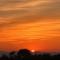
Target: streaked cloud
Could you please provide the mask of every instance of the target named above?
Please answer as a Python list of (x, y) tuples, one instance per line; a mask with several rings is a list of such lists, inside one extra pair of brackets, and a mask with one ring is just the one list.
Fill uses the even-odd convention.
[[(60, 48), (58, 48), (58, 44), (60, 43), (59, 39), (60, 41), (60, 1), (58, 0), (0, 0), (0, 44), (1, 42), (5, 44), (1, 47), (0, 45), (0, 49), (1, 48), (6, 50), (9, 46), (11, 49), (11, 45), (13, 49), (13, 46), (15, 50), (16, 49), (24, 47), (31, 49), (30, 43), (32, 45), (32, 49), (34, 46), (34, 50), (37, 46), (39, 48), (40, 46), (42, 50), (45, 49), (43, 50), (48, 49), (48, 50), (50, 49), (56, 49), (60, 50)], [(6, 48), (2, 47), (6, 44), (6, 46), (5, 46)], [(53, 45), (52, 48), (51, 47), (51, 45)], [(44, 48), (45, 47), (47, 48)]]
[[(11, 0), (6, 1), (8, 0), (5, 1), (5, 0), (2, 1), (4, 2), (0, 3), (0, 16), (5, 17), (3, 16), (8, 17), (12, 18), (11, 17), (13, 18), (18, 17), (31, 16), (33, 17), (34, 15), (39, 16), (51, 16), (51, 15), (55, 16), (59, 16), (60, 12), (59, 14), (60, 6), (60, 1), (59, 0), (53, 1), (55, 0), (32, 0), (34, 1), (30, 0), (32, 1), (28, 0), (22, 0), (24, 1), (18, 0), (16, 3), (15, 0), (9, 1)], [(0, 1), (1, 1), (2, 0), (0, 0)], [(4, 5), (3, 6), (3, 4), (4, 4)], [(52, 13), (53, 13), (53, 14), (52, 15)]]
[[(60, 1), (58, 0), (0, 0), (0, 21), (3, 20), (3, 21), (7, 20), (9, 25), (11, 23), (14, 22), (15, 22), (16, 25), (16, 22), (20, 23), (18, 22), (22, 23), (26, 22), (24, 23), (28, 22), (32, 21), (30, 22), (35, 21), (37, 21), (35, 19), (41, 20), (41, 18), (47, 17), (48, 18), (60, 18)], [(39, 17), (40, 19), (38, 19)], [(3, 23), (5, 24), (7, 23)], [(0, 24), (0, 26), (1, 26), (1, 25)], [(5, 26), (6, 25), (4, 25), (4, 26)], [(10, 23), (9, 23), (9, 22), (10, 22)]]

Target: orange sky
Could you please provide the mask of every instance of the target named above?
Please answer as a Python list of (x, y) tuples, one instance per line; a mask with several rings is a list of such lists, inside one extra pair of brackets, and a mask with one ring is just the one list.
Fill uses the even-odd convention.
[(60, 1), (58, 0), (25, 0), (19, 1), (21, 0), (7, 0), (9, 1), (5, 0), (7, 1), (3, 0), (3, 1), (1, 0), (0, 3), (1, 1), (0, 6), (0, 50), (7, 51), (17, 50), (22, 48), (26, 48), (30, 50), (35, 50), (54, 52), (54, 51), (56, 52), (60, 51), (60, 10), (59, 12), (60, 8)]

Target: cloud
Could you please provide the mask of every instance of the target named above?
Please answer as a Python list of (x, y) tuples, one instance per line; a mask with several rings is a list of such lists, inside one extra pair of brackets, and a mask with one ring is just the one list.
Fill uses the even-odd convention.
[[(60, 14), (58, 14), (59, 11), (60, 10), (60, 7), (59, 7), (60, 6), (60, 3), (59, 0), (56, 0), (56, 1), (52, 0), (51, 1), (49, 0), (47, 1), (47, 0), (42, 0), (42, 1), (41, 0), (35, 0), (35, 1), (33, 0), (33, 1), (30, 1), (30, 0), (29, 1), (28, 0), (22, 0), (22, 3), (21, 0), (18, 0), (19, 2), (16, 2), (16, 0), (12, 0), (12, 1), (9, 0), (7, 1), (7, 0), (5, 1), (5, 3), (1, 4), (1, 6), (0, 6), (0, 16), (3, 16), (4, 17), (4, 16), (7, 16), (8, 17), (12, 16), (14, 18), (14, 17), (18, 17), (18, 16), (21, 17), (23, 15), (23, 18), (24, 16), (31, 16), (31, 15), (33, 16), (33, 15), (36, 15), (36, 16), (45, 16), (46, 15), (46, 16), (51, 16), (52, 15), (52, 13), (55, 13), (53, 14), (55, 16), (55, 15), (57, 16), (57, 15), (60, 15)], [(4, 6), (3, 4), (5, 4)], [(4, 0), (3, 1), (4, 2)], [(12, 2), (10, 3), (10, 2)], [(38, 13), (40, 13), (38, 14)], [(57, 13), (57, 15), (56, 14)], [(6, 3), (7, 2), (7, 3)], [(5, 4), (6, 3), (6, 4)], [(33, 14), (33, 15), (32, 15)]]
[(0, 25), (2, 27), (3, 25), (3, 27), (16, 24), (27, 23), (33, 22), (38, 20), (38, 21), (43, 19), (40, 19), (45, 17), (49, 18), (47, 17), (52, 18), (60, 18), (60, 1), (58, 0), (0, 0), (0, 22), (2, 20), (6, 22), (4, 23), (3, 21)]

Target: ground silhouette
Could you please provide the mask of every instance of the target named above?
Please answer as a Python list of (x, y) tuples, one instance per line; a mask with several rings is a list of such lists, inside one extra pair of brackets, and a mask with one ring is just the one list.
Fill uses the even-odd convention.
[(10, 52), (8, 55), (4, 54), (0, 57), (0, 60), (60, 60), (60, 54), (56, 54), (52, 55), (48, 53), (46, 53), (40, 54), (42, 53), (37, 54), (34, 52), (32, 52), (26, 49), (20, 49), (20, 50), (16, 52), (14, 51)]

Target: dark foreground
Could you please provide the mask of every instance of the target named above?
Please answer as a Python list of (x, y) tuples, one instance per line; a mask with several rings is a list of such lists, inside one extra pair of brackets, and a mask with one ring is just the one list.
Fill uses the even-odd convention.
[(38, 53), (38, 54), (34, 52), (30, 52), (30, 51), (26, 49), (22, 49), (17, 52), (10, 52), (8, 55), (4, 54), (0, 56), (0, 60), (60, 60), (60, 54), (56, 54), (52, 55), (47, 53), (42, 53), (44, 54)]

